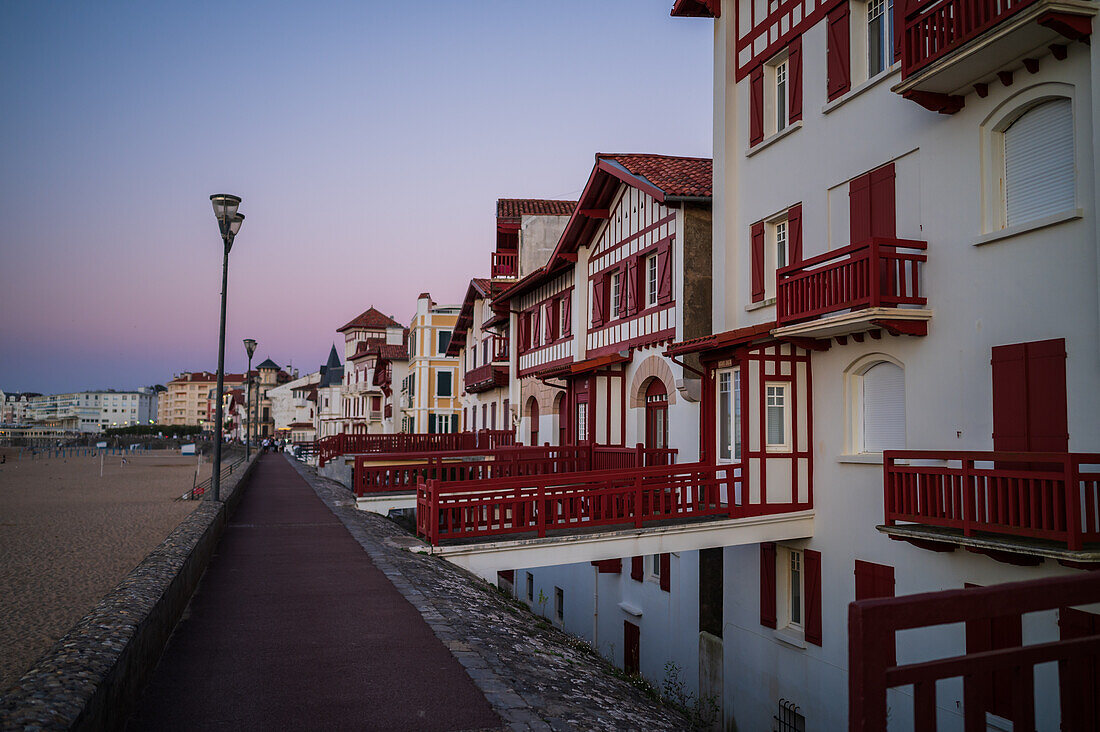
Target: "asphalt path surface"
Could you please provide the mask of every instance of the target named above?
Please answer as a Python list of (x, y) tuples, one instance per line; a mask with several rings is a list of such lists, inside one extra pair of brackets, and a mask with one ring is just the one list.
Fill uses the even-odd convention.
[(500, 729), (503, 723), (460, 664), (338, 520), (282, 455), (262, 455), (184, 619), (180, 622), (128, 725), (128, 730), (270, 730), (274, 729), (449, 730)]

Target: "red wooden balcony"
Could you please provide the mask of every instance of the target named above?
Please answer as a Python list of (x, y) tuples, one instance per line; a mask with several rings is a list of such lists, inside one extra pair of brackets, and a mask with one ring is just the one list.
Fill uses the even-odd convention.
[(455, 482), (499, 479), (533, 475), (572, 473), (593, 470), (617, 469), (674, 464), (677, 451), (673, 449), (628, 448), (624, 447), (583, 445), (577, 446), (529, 446), (515, 445), (486, 450), (466, 450), (449, 452), (357, 455), (353, 469), (353, 489), (357, 497), (377, 493), (414, 491), (420, 479)]
[(417, 484), (417, 532), (431, 544), (495, 537), (524, 538), (610, 527), (642, 528), (648, 525), (713, 518), (744, 518), (796, 512), (813, 508), (811, 503), (763, 503), (749, 501), (741, 486), (741, 466), (695, 463), (682, 465), (604, 470), (452, 483), (430, 480)]
[(353, 434), (343, 433), (323, 438), (317, 442), (318, 464), (322, 467), (335, 456), (362, 453), (402, 453), (447, 450), (490, 449), (515, 443), (514, 430), (481, 430), (477, 432), (463, 432), (444, 434)]
[(465, 390), (469, 393), (477, 393), (498, 387), (506, 386), (508, 382), (508, 365), (490, 364), (485, 364), (465, 372)]
[[(780, 328), (805, 323), (797, 329), (798, 334), (810, 337), (839, 335), (875, 327), (873, 320), (907, 319), (924, 310), (908, 313), (903, 307), (924, 306), (928, 301), (921, 296), (920, 265), (926, 261), (926, 242), (875, 237), (866, 241), (808, 259), (777, 270), (777, 323)], [(848, 317), (820, 320), (825, 316), (835, 315), (847, 312)]]
[(900, 522), (958, 530), (966, 538), (980, 532), (1056, 542), (1072, 551), (1080, 551), (1085, 543), (1100, 541), (1100, 454), (921, 451), (885, 451), (884, 458), (885, 522), (888, 527)]
[(493, 252), (491, 256), (491, 278), (496, 279), (509, 279), (516, 278), (518, 274), (518, 252), (505, 251), (503, 252)]
[(493, 362), (508, 362), (510, 358), (509, 349), (509, 341), (507, 335), (489, 335), (490, 347)]
[(905, 9), (902, 44), (902, 81), (894, 90), (934, 111), (954, 113), (963, 106), (963, 97), (972, 85), (992, 82), (998, 73), (1011, 73), (1023, 57), (1033, 55), (1029, 62), (1046, 53), (1050, 45), (1086, 37), (1091, 33), (1090, 18), (1096, 11), (1094, 3), (1050, 0), (911, 0)]
[[(995, 708), (1018, 730), (1057, 729), (1052, 723), (1036, 725), (1035, 665), (1057, 662), (1062, 730), (1097, 729), (1096, 674), (1100, 653), (1100, 636), (1097, 632), (1096, 616), (1072, 608), (1100, 601), (1100, 573), (1092, 572), (999, 585), (857, 601), (849, 605), (849, 731), (854, 732), (879, 732), (895, 725), (920, 730), (936, 730), (951, 701), (943, 701), (937, 711), (937, 682), (946, 679), (962, 679), (962, 726), (967, 730), (987, 730), (986, 711)], [(958, 655), (902, 664), (895, 661), (897, 632), (958, 624), (989, 639), (993, 625), (1020, 619), (1021, 614), (1058, 609), (1061, 639), (1024, 645), (1017, 638), (990, 650), (967, 652), (960, 646)], [(913, 716), (909, 721), (894, 708), (892, 717), (887, 705), (887, 690), (900, 687), (912, 688)]]

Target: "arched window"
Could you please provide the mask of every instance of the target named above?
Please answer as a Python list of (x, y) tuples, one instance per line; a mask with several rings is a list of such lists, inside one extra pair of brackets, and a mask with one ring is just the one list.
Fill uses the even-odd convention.
[(538, 403), (535, 397), (531, 397), (528, 401), (529, 406), (530, 442), (531, 447), (539, 445), (539, 408)]
[(859, 433), (861, 438), (860, 452), (876, 453), (891, 449), (904, 449), (906, 440), (904, 371), (899, 365), (887, 361), (879, 361), (863, 372), (860, 379), (859, 408), (860, 426)]
[(1075, 208), (1075, 194), (1074, 132), (1071, 100), (1058, 98), (1032, 106), (1003, 130), (1006, 225), (1010, 227), (1049, 215), (1060, 213)]

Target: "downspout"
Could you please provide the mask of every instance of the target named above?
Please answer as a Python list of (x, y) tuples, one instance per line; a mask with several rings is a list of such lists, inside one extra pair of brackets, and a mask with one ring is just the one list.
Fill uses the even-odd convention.
[(593, 565), (594, 573), (594, 611), (593, 615), (594, 631), (593, 635), (594, 639), (594, 646), (599, 654), (599, 592), (598, 587), (599, 579), (599, 565)]
[(667, 358), (674, 363), (680, 366), (684, 369), (697, 375), (702, 379), (706, 379), (707, 375), (682, 361), (677, 360), (675, 356), (666, 353)]

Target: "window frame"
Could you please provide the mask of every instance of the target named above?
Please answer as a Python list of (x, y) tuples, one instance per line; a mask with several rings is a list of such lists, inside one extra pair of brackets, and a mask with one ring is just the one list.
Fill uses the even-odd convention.
[[(742, 413), (743, 407), (740, 388), (741, 370), (739, 365), (717, 369), (715, 376), (717, 387), (715, 391), (715, 412), (717, 420), (715, 435), (717, 444), (715, 453), (717, 461), (722, 464), (739, 463), (742, 459), (743, 454)], [(728, 415), (729, 422), (728, 427), (730, 440), (728, 457), (723, 457), (722, 430), (723, 411), (722, 406), (722, 376), (729, 376), (730, 407)]]
[[(435, 398), (454, 398), (454, 374), (452, 370), (448, 369), (436, 369)], [(440, 378), (444, 376), (447, 376), (447, 394), (443, 394), (441, 389), (442, 383)]]
[[(791, 390), (791, 381), (764, 381), (764, 404), (760, 406), (764, 409), (764, 433), (761, 437), (765, 447), (765, 452), (772, 453), (786, 453), (792, 450), (792, 407), (790, 398)], [(771, 410), (773, 406), (778, 406), (782, 408), (783, 432), (783, 442), (777, 444), (770, 441)], [(782, 390), (782, 404), (773, 405), (769, 403), (774, 395), (770, 392), (774, 389)]]
[(622, 275), (621, 268), (615, 267), (608, 278), (608, 300), (605, 306), (608, 312), (606, 313), (605, 322), (609, 322), (620, 318), (619, 309), (619, 301), (622, 283), (621, 281)]
[[(440, 356), (446, 353), (453, 331), (449, 330), (440, 329), (436, 331), (436, 338), (437, 352)], [(445, 333), (447, 337), (447, 341), (445, 344), (442, 337)]]
[(645, 256), (643, 260), (645, 275), (645, 308), (649, 308), (656, 307), (659, 303), (660, 276), (658, 255), (657, 251)]
[[(863, 4), (862, 22), (863, 56), (865, 78), (869, 79), (887, 71), (894, 65), (894, 28), (897, 21), (896, 10), (894, 0), (869, 0)], [(881, 41), (883, 54), (881, 60), (881, 68), (872, 68), (872, 44), (874, 40)], [(875, 39), (872, 38), (872, 23), (880, 17), (884, 19)], [(881, 13), (874, 18), (870, 16), (875, 5), (882, 5)]]
[[(789, 46), (763, 64), (764, 77), (763, 110), (763, 142), (785, 130), (791, 126), (789, 104), (790, 67), (789, 62)], [(781, 69), (784, 80), (783, 91), (785, 96), (783, 100), (783, 124), (780, 126), (779, 113), (779, 83)]]

